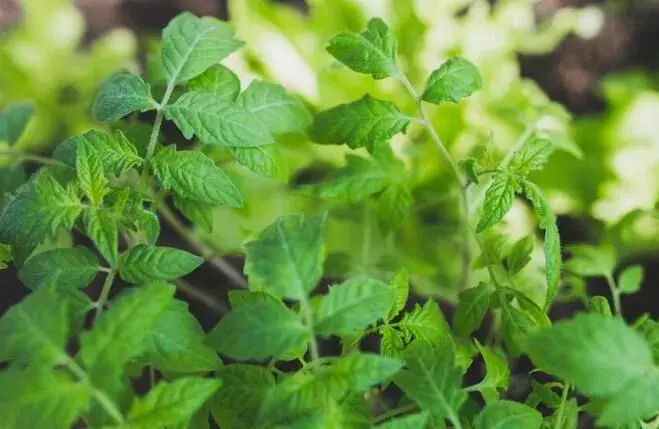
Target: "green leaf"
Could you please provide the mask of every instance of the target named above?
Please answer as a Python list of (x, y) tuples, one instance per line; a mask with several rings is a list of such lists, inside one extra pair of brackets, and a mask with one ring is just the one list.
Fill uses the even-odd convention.
[(481, 282), (478, 286), (460, 292), (459, 299), (453, 318), (453, 327), (456, 334), (462, 336), (468, 336), (479, 328), (489, 308), (490, 304), (491, 295), (494, 289), (490, 284)]
[(100, 267), (97, 257), (85, 247), (81, 246), (70, 248), (59, 248), (39, 253), (29, 258), (19, 272), (19, 277), (24, 284), (32, 289), (38, 289), (45, 286), (53, 285), (58, 288), (82, 288), (88, 285), (96, 275)]
[(161, 381), (143, 397), (135, 399), (132, 404), (126, 422), (126, 427), (140, 429), (167, 427), (174, 424), (187, 423), (194, 415), (218, 390), (222, 384), (221, 380), (195, 377), (184, 377), (171, 382)]
[(311, 124), (311, 116), (303, 104), (297, 98), (286, 93), (285, 89), (280, 85), (254, 80), (249, 86), (240, 96), (239, 102), (246, 110), (254, 115), (265, 124), (271, 133), (277, 134), (303, 131)]
[(343, 104), (322, 112), (317, 115), (309, 131), (311, 139), (319, 143), (330, 144), (346, 144), (354, 149), (362, 147), (372, 148), (379, 142), (388, 140), (400, 132), (405, 132), (411, 121), (409, 117), (401, 113), (394, 103), (374, 98), (368, 94), (359, 100), (348, 104)]
[(85, 234), (90, 238), (103, 257), (109, 262), (112, 267), (116, 267), (118, 263), (118, 222), (115, 216), (107, 210), (100, 209), (98, 210), (88, 210), (83, 213), (83, 222)]
[(213, 222), (212, 205), (184, 198), (174, 194), (173, 201), (174, 205), (181, 213), (184, 217), (207, 233), (211, 233), (213, 229)]
[(142, 233), (146, 242), (150, 246), (154, 246), (156, 243), (160, 234), (160, 220), (154, 212), (148, 210), (138, 209), (134, 214), (138, 230)]
[(611, 308), (608, 301), (606, 297), (602, 296), (593, 296), (588, 300), (587, 307), (588, 312), (593, 313), (599, 314), (608, 317), (612, 317), (612, 313)]
[(531, 260), (531, 254), (533, 250), (534, 240), (534, 235), (529, 235), (517, 241), (510, 249), (507, 253), (505, 260), (507, 269), (511, 275), (515, 275), (525, 267)]
[(580, 314), (572, 320), (558, 322), (550, 328), (546, 328), (529, 336), (524, 343), (525, 352), (530, 356), (536, 366), (560, 377), (587, 395), (605, 396), (618, 392), (630, 383), (642, 377), (654, 368), (652, 353), (642, 336), (632, 328), (626, 326), (622, 320), (609, 318), (598, 314)]
[(230, 147), (257, 147), (272, 144), (274, 140), (267, 127), (255, 114), (251, 113), (239, 104), (230, 102), (210, 93), (195, 91), (191, 91), (180, 97), (176, 102), (165, 109), (165, 117), (175, 123), (185, 138), (191, 139), (195, 134), (203, 144), (215, 144)]
[(483, 232), (490, 228), (503, 219), (512, 206), (516, 191), (517, 185), (513, 176), (506, 173), (502, 173), (493, 175), (492, 182), (485, 195), (485, 199), (483, 205), (481, 217), (477, 226), (476, 232), (479, 233)]
[(199, 18), (188, 12), (184, 12), (172, 20), (163, 31), (163, 39), (161, 60), (164, 73), (170, 86), (189, 80), (199, 75), (242, 46), (244, 43), (234, 38), (234, 28), (229, 24), (210, 17)]
[(327, 50), (331, 55), (351, 69), (359, 73), (370, 74), (376, 79), (382, 79), (399, 73), (396, 63), (396, 36), (380, 18), (373, 18), (368, 22), (366, 30), (360, 34), (346, 33), (340, 33), (331, 39)]
[(44, 368), (39, 369), (13, 370), (0, 373), (0, 383), (3, 387), (0, 391), (0, 414), (2, 418), (2, 426), (7, 429), (52, 428), (66, 428), (71, 427), (84, 411), (88, 408), (90, 400), (90, 385), (85, 382), (75, 382), (67, 375)]
[(535, 170), (541, 170), (547, 162), (553, 151), (553, 143), (547, 139), (537, 138), (529, 141), (521, 147), (519, 151), (515, 153), (510, 165), (511, 170), (517, 174), (524, 176)]
[(449, 327), (437, 303), (429, 299), (422, 307), (418, 303), (411, 312), (405, 314), (401, 320), (396, 325), (403, 333), (408, 343), (413, 338), (435, 345), (438, 345), (446, 341), (451, 336)]
[(103, 122), (109, 122), (116, 121), (129, 114), (135, 112), (143, 112), (157, 108), (157, 104), (151, 95), (150, 86), (137, 75), (122, 73), (107, 79), (102, 83), (93, 105), (92, 110), (93, 117), (97, 120)]
[(381, 429), (417, 429), (426, 427), (429, 415), (427, 412), (421, 412), (423, 413), (414, 414), (400, 418), (389, 420), (382, 424), (376, 426), (376, 428)]
[(394, 275), (390, 282), (391, 285), (394, 289), (394, 301), (392, 306), (384, 318), (385, 322), (387, 322), (396, 317), (405, 307), (407, 303), (410, 288), (409, 283), (409, 272), (404, 268), (400, 268)]
[(656, 415), (659, 410), (659, 372), (656, 367), (643, 376), (625, 386), (616, 394), (612, 398), (605, 401), (597, 422), (600, 425), (608, 427), (617, 427), (626, 424), (631, 424), (643, 419), (648, 419)]
[(385, 231), (390, 231), (395, 229), (403, 222), (410, 212), (414, 200), (409, 190), (403, 185), (395, 185), (387, 188), (378, 200), (378, 218), (381, 228)]
[(258, 239), (245, 244), (246, 263), (245, 272), (249, 277), (250, 282), (267, 288), (282, 297), (297, 300), (306, 300), (307, 294), (314, 289), (322, 276), (324, 253), (324, 245), (323, 228), (325, 221), (325, 215), (316, 215), (305, 221), (301, 215), (287, 215), (279, 218), (272, 224), (262, 231)]
[(64, 188), (53, 178), (43, 171), (34, 176), (31, 181), (20, 188), (15, 197), (6, 207), (0, 218), (0, 242), (24, 246), (35, 245), (50, 238), (54, 238), (60, 227), (70, 230), (81, 211), (82, 205), (73, 188)]
[(109, 309), (98, 318), (92, 330), (84, 333), (80, 336), (81, 346), (79, 354), (84, 364), (89, 368), (94, 366), (101, 367), (105, 364), (111, 367), (115, 364), (124, 362), (131, 358), (141, 354), (147, 345), (146, 341), (154, 327), (172, 300), (175, 290), (174, 286), (163, 284), (153, 284), (146, 286), (141, 286), (122, 292), (113, 302)]
[(226, 205), (232, 207), (242, 207), (243, 201), (239, 191), (224, 172), (216, 166), (212, 159), (198, 151), (176, 151), (175, 146), (169, 146), (155, 154), (151, 166), (155, 176), (163, 188), (173, 191), (180, 197), (203, 203), (218, 205)]
[(455, 365), (453, 348), (451, 342), (444, 342), (440, 347), (432, 347), (427, 343), (415, 340), (405, 351), (406, 368), (394, 377), (394, 382), (415, 402), (420, 406), (422, 410), (430, 412), (434, 417), (441, 420), (447, 419), (455, 424), (459, 424), (459, 409), (467, 398), (467, 394), (461, 389), (461, 370)]
[[(277, 422), (284, 424), (301, 417), (307, 417), (311, 414), (317, 413), (324, 406), (321, 404), (331, 404), (334, 395), (332, 395), (333, 379), (324, 377), (322, 372), (297, 372), (271, 388), (267, 391), (258, 415), (256, 427), (274, 427)], [(344, 386), (343, 383), (338, 390), (341, 395)]]
[(19, 364), (25, 364), (34, 363), (46, 368), (66, 359), (65, 346), (69, 338), (75, 305), (68, 299), (66, 295), (50, 287), (43, 287), (30, 294), (19, 303), (11, 307), (0, 319), (0, 362), (11, 360), (17, 360)]
[(120, 275), (125, 281), (136, 284), (146, 284), (154, 281), (165, 280), (170, 280), (182, 277), (193, 271), (203, 263), (203, 258), (191, 254), (180, 249), (165, 247), (157, 247), (140, 244), (121, 254), (119, 262)]
[[(502, 304), (502, 325), (501, 334), (507, 350), (510, 355), (517, 356), (521, 353), (523, 341), (527, 338), (527, 336), (538, 329), (540, 325), (538, 321), (525, 312), (506, 303)], [(499, 296), (499, 300), (504, 300), (508, 298)]]
[(280, 304), (279, 299), (268, 293), (261, 291), (237, 290), (232, 290), (228, 292), (228, 298), (232, 309), (234, 310), (247, 305), (251, 305), (266, 301)]
[(27, 176), (22, 163), (12, 163), (14, 164), (4, 167), (0, 167), (0, 206), (5, 205), (9, 200), (9, 194), (13, 194), (17, 189), (27, 181)]
[(381, 338), (380, 343), (380, 353), (385, 356), (398, 358), (401, 357), (405, 348), (405, 343), (403, 337), (403, 333), (397, 330), (387, 326), (380, 327)]
[(225, 316), (211, 332), (207, 339), (207, 343), (216, 350), (234, 359), (242, 360), (247, 359), (262, 359), (270, 356), (279, 357), (299, 348), (310, 339), (310, 330), (302, 324), (297, 314), (278, 302), (264, 301), (251, 305), (242, 306)]
[(345, 383), (346, 389), (358, 393), (366, 393), (371, 387), (384, 382), (399, 372), (403, 365), (401, 361), (392, 358), (369, 353), (352, 353), (335, 360), (327, 370), (328, 373), (337, 378), (336, 383)]
[(199, 323), (189, 311), (187, 303), (177, 300), (172, 300), (151, 330), (146, 340), (144, 359), (162, 372), (183, 374), (188, 373), (200, 373), (218, 369), (221, 365), (220, 359), (214, 351), (203, 343), (206, 336)]
[(269, 388), (275, 386), (275, 378), (268, 369), (255, 365), (233, 364), (223, 367), (215, 373), (223, 382), (222, 389), (210, 402), (212, 416), (221, 427), (234, 428), (246, 428), (255, 427), (255, 422), (261, 405)]
[(0, 270), (7, 268), (9, 262), (12, 261), (11, 247), (7, 245), (1, 244), (0, 245)]
[(480, 184), (479, 172), (481, 172), (481, 168), (478, 162), (475, 158), (470, 157), (463, 160), (459, 160), (458, 164), (469, 181), (470, 182), (476, 184)]
[(108, 190), (108, 181), (104, 174), (102, 162), (88, 149), (86, 145), (81, 145), (77, 147), (76, 156), (76, 171), (78, 182), (82, 190), (89, 199), (93, 205), (101, 205), (104, 197)]
[(635, 325), (636, 330), (641, 333), (652, 350), (655, 361), (655, 363), (659, 364), (659, 322), (647, 318), (640, 323), (636, 322)]
[(616, 257), (615, 248), (608, 246), (574, 245), (569, 248), (572, 257), (564, 264), (566, 269), (575, 274), (585, 277), (607, 276), (611, 275), (616, 265)]
[(475, 422), (475, 429), (540, 429), (543, 419), (542, 414), (534, 409), (520, 403), (506, 400), (501, 400), (493, 403), (488, 404), (478, 416)]
[(113, 172), (116, 176), (120, 176), (130, 168), (139, 167), (145, 161), (138, 155), (136, 147), (118, 130), (112, 135), (98, 130), (90, 130), (80, 135), (68, 139), (57, 148), (54, 154), (54, 158), (72, 167), (75, 167), (77, 156), (76, 157), (77, 150), (80, 145), (84, 145), (89, 151), (89, 156), (97, 158), (102, 163), (104, 170)]
[(12, 146), (18, 141), (27, 126), (33, 111), (33, 105), (30, 101), (16, 104), (10, 106), (0, 112), (0, 142), (5, 142)]
[(618, 279), (618, 288), (622, 294), (634, 294), (640, 290), (643, 279), (644, 271), (642, 266), (638, 265), (634, 265), (625, 269), (620, 275)]
[[(537, 396), (538, 400), (545, 404), (550, 408), (555, 409), (559, 408), (561, 405), (561, 397), (551, 389), (551, 387), (547, 385), (539, 383), (535, 380), (531, 380), (531, 383), (533, 395)], [(526, 403), (529, 404), (528, 398)], [(529, 394), (529, 399), (531, 396)]]
[(391, 286), (371, 278), (365, 277), (356, 277), (336, 286), (330, 287), (329, 292), (322, 299), (318, 305), (314, 317), (315, 325), (314, 329), (320, 335), (328, 336), (333, 334), (342, 335), (347, 335), (361, 330), (383, 318), (392, 307), (395, 299), (395, 291)]
[(456, 57), (450, 59), (445, 62), (429, 76), (422, 97), (423, 100), (434, 104), (440, 104), (448, 102), (457, 103), (481, 89), (483, 84), (482, 78), (478, 70), (472, 63), (465, 59)]
[(236, 101), (240, 93), (241, 87), (239, 78), (228, 68), (220, 64), (215, 64), (203, 73), (188, 82), (188, 89), (194, 91), (207, 92), (232, 102)]
[(236, 159), (239, 164), (247, 168), (253, 172), (263, 177), (277, 179), (283, 182), (287, 177), (287, 172), (286, 161), (277, 145), (267, 145), (258, 147), (229, 147), (227, 148)]
[(483, 380), (475, 386), (481, 393), (488, 404), (499, 399), (498, 389), (507, 389), (510, 377), (510, 369), (505, 355), (499, 350), (482, 346), (477, 340), (475, 343), (484, 361), (486, 369), (486, 374)]

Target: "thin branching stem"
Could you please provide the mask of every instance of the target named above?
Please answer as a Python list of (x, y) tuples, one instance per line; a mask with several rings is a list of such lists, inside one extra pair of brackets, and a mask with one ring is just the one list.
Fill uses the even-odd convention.
[(615, 316), (622, 317), (622, 311), (620, 293), (615, 281), (611, 274), (605, 276), (608, 287), (609, 287), (612, 298), (614, 309)]
[(164, 117), (164, 110), (167, 105), (175, 87), (175, 83), (170, 82), (167, 87), (163, 96), (163, 98), (157, 109), (153, 128), (150, 137), (146, 153), (146, 159), (150, 160), (154, 153), (160, 131)]
[(566, 404), (568, 399), (568, 395), (570, 390), (569, 384), (564, 384), (563, 388), (560, 405), (557, 411), (556, 418), (554, 426), (555, 429), (560, 429), (563, 425), (563, 417)]
[(65, 367), (82, 382), (88, 383), (90, 385), (91, 395), (116, 423), (122, 426), (124, 422), (124, 418), (120, 410), (117, 406), (105, 393), (94, 386), (86, 373), (70, 356), (66, 355), (64, 362)]
[(70, 168), (70, 166), (60, 161), (50, 158), (30, 153), (22, 152), (11, 149), (5, 149), (0, 149), (0, 155), (10, 157), (16, 161), (21, 162), (29, 161), (45, 165), (55, 165), (63, 167)]
[(114, 280), (116, 275), (116, 271), (110, 270), (107, 274), (98, 300), (96, 306), (95, 321), (99, 318), (103, 311), (109, 295)]
[(376, 424), (390, 419), (394, 417), (414, 411), (418, 409), (418, 404), (408, 404), (406, 405), (392, 409), (386, 412), (375, 417), (374, 422)]

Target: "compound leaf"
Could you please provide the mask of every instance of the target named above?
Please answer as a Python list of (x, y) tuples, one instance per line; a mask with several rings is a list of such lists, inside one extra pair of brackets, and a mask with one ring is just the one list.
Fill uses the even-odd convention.
[(121, 254), (119, 262), (119, 268), (122, 279), (128, 282), (136, 284), (146, 284), (155, 281), (166, 280), (170, 280), (182, 277), (193, 271), (203, 263), (203, 258), (194, 255), (180, 249), (165, 247), (159, 247), (140, 244)]
[(150, 86), (137, 75), (122, 73), (109, 78), (102, 83), (92, 108), (92, 113), (95, 119), (102, 122), (110, 122), (118, 120), (127, 115), (134, 112), (142, 112), (155, 109), (157, 104), (151, 95)]

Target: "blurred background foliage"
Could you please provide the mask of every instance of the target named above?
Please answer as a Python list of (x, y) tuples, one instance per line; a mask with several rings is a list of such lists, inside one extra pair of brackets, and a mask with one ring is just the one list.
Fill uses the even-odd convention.
[[(443, 106), (432, 111), (432, 120), (456, 159), (474, 156), (497, 160), (529, 129), (552, 140), (558, 148), (547, 169), (535, 178), (547, 191), (565, 242), (613, 243), (624, 261), (656, 261), (659, 250), (657, 200), (659, 193), (659, 94), (656, 77), (646, 66), (659, 60), (659, 51), (650, 56), (636, 38), (659, 32), (656, 2), (525, 0), (320, 0), (294, 1), (244, 0), (179, 0), (165, 1), (99, 0), (0, 0), (0, 107), (26, 98), (35, 101), (36, 116), (18, 148), (46, 153), (66, 137), (99, 125), (91, 123), (89, 109), (94, 91), (105, 77), (121, 69), (142, 69), (157, 93), (159, 72), (150, 59), (159, 48), (153, 36), (180, 8), (229, 18), (247, 47), (229, 58), (228, 65), (239, 74), (244, 88), (255, 77), (282, 84), (302, 97), (313, 111), (360, 98), (366, 93), (397, 102), (403, 110), (412, 110), (412, 102), (395, 82), (359, 76), (336, 64), (325, 50), (328, 39), (338, 31), (361, 31), (369, 17), (381, 16), (398, 34), (400, 63), (414, 85), (420, 88), (429, 72), (451, 55), (462, 55), (477, 64), (484, 75), (484, 90), (460, 106)], [(197, 228), (199, 234), (223, 254), (239, 254), (242, 242), (284, 213), (331, 210), (328, 232), (328, 275), (339, 277), (358, 272), (386, 273), (404, 264), (411, 269), (417, 291), (454, 299), (460, 274), (457, 196), (447, 169), (424, 134), (414, 129), (391, 144), (403, 164), (411, 185), (413, 203), (395, 228), (383, 228), (382, 218), (388, 208), (377, 197), (358, 202), (322, 200), (306, 193), (303, 186), (321, 181), (343, 164), (348, 148), (310, 144), (304, 135), (282, 136), (270, 155), (284, 161), (284, 167), (263, 178), (245, 170), (219, 149), (208, 149), (233, 176), (247, 200), (244, 209), (217, 208), (213, 213), (214, 233)], [(526, 202), (519, 200), (503, 225), (486, 240), (496, 249), (500, 233), (517, 239), (536, 232), (536, 223)], [(544, 297), (540, 241), (532, 264), (525, 270), (527, 280), (520, 285), (531, 297)], [(135, 139), (147, 132), (135, 117), (124, 125)], [(183, 141), (173, 130), (167, 130), (172, 141)], [(654, 27), (642, 20), (655, 16)], [(629, 72), (628, 66), (645, 67)]]

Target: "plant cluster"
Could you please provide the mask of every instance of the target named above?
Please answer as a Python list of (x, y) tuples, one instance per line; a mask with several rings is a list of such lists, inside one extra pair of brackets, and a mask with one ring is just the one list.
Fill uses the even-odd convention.
[[(64, 428), (82, 420), (89, 427), (110, 428), (209, 427), (210, 417), (222, 428), (371, 428), (577, 428), (580, 416), (589, 415), (606, 427), (657, 427), (659, 407), (659, 325), (647, 316), (629, 325), (623, 321), (619, 295), (638, 291), (644, 274), (640, 267), (628, 267), (616, 278), (617, 258), (612, 248), (585, 246), (571, 248), (572, 258), (563, 265), (557, 223), (541, 188), (531, 178), (531, 173), (544, 167), (557, 144), (534, 126), (522, 133), (513, 149), (500, 159), (487, 154), (455, 162), (428, 117), (427, 106), (458, 103), (482, 89), (483, 77), (468, 60), (453, 56), (430, 74), (420, 93), (397, 65), (397, 37), (381, 19), (372, 19), (362, 33), (340, 33), (331, 39), (327, 51), (353, 72), (396, 81), (408, 92), (408, 100), (395, 103), (370, 95), (311, 115), (304, 103), (275, 84), (254, 80), (244, 91), (234, 72), (218, 63), (242, 46), (228, 23), (183, 13), (165, 27), (160, 58), (163, 91), (157, 102), (149, 84), (137, 75), (122, 73), (104, 81), (93, 107), (94, 118), (111, 123), (136, 112), (155, 111), (154, 124), (146, 139), (131, 139), (121, 132), (89, 131), (62, 142), (50, 159), (30, 158), (45, 165), (26, 181), (7, 188), (0, 218), (0, 263), (17, 265), (20, 279), (32, 292), (0, 318), (0, 361), (7, 365), (0, 375), (0, 414), (4, 428)], [(229, 292), (231, 309), (207, 335), (183, 302), (174, 297), (179, 280), (215, 256), (179, 221), (169, 202), (187, 219), (209, 230), (213, 227), (211, 211), (214, 206), (243, 207), (240, 189), (206, 151), (217, 145), (248, 170), (270, 177), (280, 159), (278, 135), (307, 132), (312, 140), (325, 145), (346, 145), (354, 151), (329, 178), (304, 185), (301, 191), (322, 199), (337, 197), (374, 204), (378, 229), (385, 235), (399, 229), (416, 196), (414, 172), (388, 143), (394, 136), (415, 131), (427, 136), (450, 172), (457, 194), (460, 266), (457, 304), (450, 325), (436, 301), (413, 304), (407, 265), (367, 267), (324, 290), (318, 284), (338, 262), (327, 255), (326, 213), (283, 215), (243, 245), (248, 288)], [(492, 229), (507, 215), (518, 195), (528, 201), (535, 212), (542, 235), (543, 258), (542, 296), (529, 296), (520, 284), (525, 269), (533, 262), (535, 235), (511, 243)], [(576, 280), (602, 275), (611, 286), (613, 311), (604, 297), (588, 298), (588, 311), (553, 325), (546, 314), (559, 288), (563, 268)], [(511, 380), (509, 361), (528, 355), (534, 365), (530, 394), (518, 402), (505, 394)], [(31, 105), (22, 103), (0, 113), (0, 137), (11, 149), (29, 120)], [(172, 222), (201, 255), (159, 245), (160, 217)], [(163, 122), (171, 121), (186, 139), (197, 138), (203, 148), (185, 149), (160, 141)], [(58, 246), (56, 238), (63, 230), (87, 237), (94, 246)], [(465, 386), (466, 372), (482, 359), (486, 371), (478, 383)], [(101, 293), (95, 302), (82, 291), (96, 276), (105, 276)], [(146, 370), (151, 389), (139, 395), (130, 384)], [(118, 278), (130, 286), (109, 299)], [(539, 103), (539, 111), (555, 111), (553, 103)], [(487, 339), (478, 342), (475, 331), (487, 331)], [(379, 354), (365, 344), (375, 337)], [(327, 345), (338, 339), (337, 351)], [(424, 240), (442, 240), (439, 234)]]

